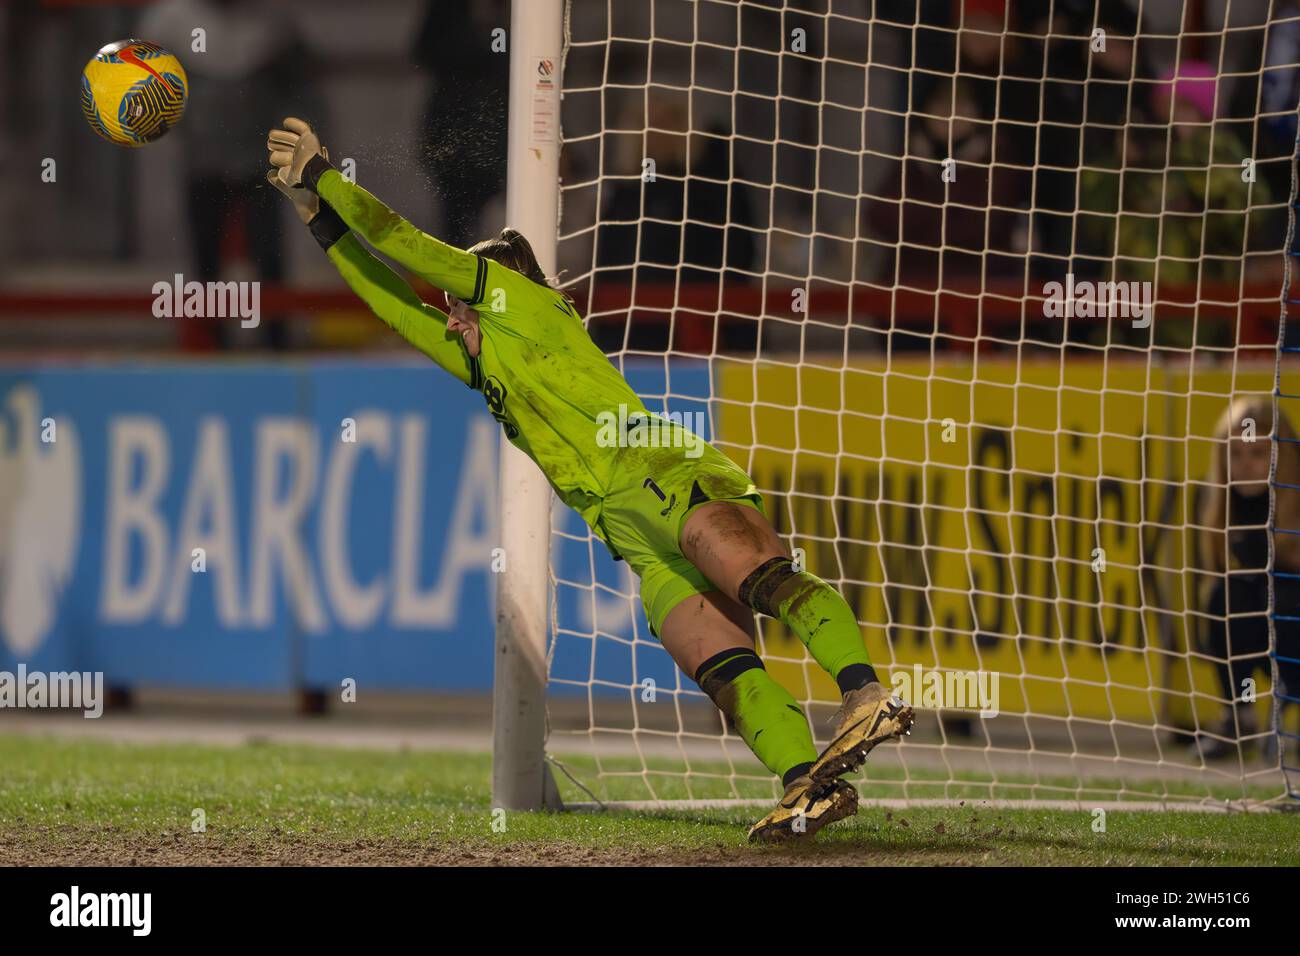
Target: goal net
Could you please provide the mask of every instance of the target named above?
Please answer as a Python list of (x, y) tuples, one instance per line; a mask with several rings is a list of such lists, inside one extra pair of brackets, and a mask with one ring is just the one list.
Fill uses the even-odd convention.
[[(565, 282), (594, 336), (653, 410), (684, 419), (753, 475), (773, 522), (805, 567), (838, 588), (856, 612), (876, 670), (918, 708), (914, 736), (875, 750), (858, 784), (865, 800), (908, 804), (969, 799), (1086, 806), (1263, 806), (1297, 796), (1300, 591), (1300, 385), (1285, 338), (1300, 35), (1296, 4), (1115, 4), (960, 2), (571, 0), (566, 9), (558, 256)], [(778, 787), (649, 631), (632, 574), (566, 509), (553, 508), (547, 746), (566, 800), (648, 804), (771, 799)], [(769, 671), (800, 701), (822, 744), (838, 699), (834, 685), (780, 621), (760, 620), (759, 649)]]

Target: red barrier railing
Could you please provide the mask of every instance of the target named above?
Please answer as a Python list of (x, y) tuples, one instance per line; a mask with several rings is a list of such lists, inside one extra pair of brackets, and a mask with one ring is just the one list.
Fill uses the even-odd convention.
[[(808, 316), (822, 322), (839, 322), (879, 331), (902, 329), (939, 335), (954, 347), (986, 337), (1017, 338), (1022, 322), (1047, 322), (1043, 292), (1004, 281), (981, 286), (953, 284), (941, 290), (867, 285), (808, 288), (802, 314), (794, 307), (796, 287), (787, 282), (714, 284), (631, 284), (604, 282), (565, 289), (593, 323), (673, 323), (675, 350), (705, 352), (711, 350), (717, 325), (766, 318), (797, 321)], [(1155, 291), (1154, 306), (1157, 317), (1225, 323), (1237, 330), (1232, 340), (1244, 345), (1275, 345), (1281, 302), (1280, 283), (1256, 283), (1248, 285), (1163, 286)], [(69, 293), (50, 290), (0, 291), (0, 320), (118, 317), (153, 318), (153, 295), (138, 293)], [(262, 320), (311, 319), (314, 313), (365, 313), (365, 306), (346, 287), (310, 290), (264, 283), (259, 291)], [(442, 303), (438, 291), (425, 285), (420, 291), (430, 302)], [(1106, 320), (1073, 317), (1071, 323)]]

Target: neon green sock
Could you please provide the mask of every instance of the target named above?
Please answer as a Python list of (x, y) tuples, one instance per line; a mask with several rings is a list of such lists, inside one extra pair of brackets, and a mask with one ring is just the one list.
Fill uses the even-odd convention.
[(752, 650), (736, 649), (714, 656), (697, 670), (696, 680), (730, 721), (739, 735), (763, 764), (787, 783), (815, 761), (818, 753), (804, 712), (789, 693), (764, 670), (761, 660)]
[[(835, 588), (806, 570), (795, 571), (789, 558), (773, 558), (748, 577), (741, 588), (742, 599), (757, 611), (782, 620), (808, 649), (818, 664), (840, 683), (843, 691), (846, 683), (855, 686), (876, 679), (855, 613)], [(841, 674), (852, 665), (861, 665), (852, 669), (842, 683)]]

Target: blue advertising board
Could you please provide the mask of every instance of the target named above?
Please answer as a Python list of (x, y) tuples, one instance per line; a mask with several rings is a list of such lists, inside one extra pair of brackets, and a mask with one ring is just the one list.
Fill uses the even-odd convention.
[[(263, 689), (336, 686), (346, 676), (372, 688), (474, 691), (491, 686), (500, 429), (477, 394), (423, 362), (316, 361), (300, 363), (48, 367), (0, 370), (0, 669), (99, 670), (114, 685)], [(598, 663), (568, 658), (567, 644), (557, 647), (556, 669), (626, 684), (633, 673), (668, 680), (666, 656), (642, 639), (648, 634), (631, 575), (599, 546), (558, 535), (553, 558), (557, 578), (594, 586), (558, 588), (559, 616), (578, 630), (624, 635)], [(708, 370), (701, 362), (669, 369), (661, 362), (624, 370), (642, 395), (670, 395), (671, 411), (707, 412)], [(556, 526), (585, 538), (585, 525), (556, 502)]]

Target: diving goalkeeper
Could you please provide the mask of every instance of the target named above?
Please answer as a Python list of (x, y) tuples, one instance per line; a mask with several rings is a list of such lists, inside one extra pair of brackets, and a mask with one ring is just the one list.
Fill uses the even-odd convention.
[[(693, 437), (689, 447), (680, 426), (661, 419), (658, 448), (603, 441), (600, 421), (608, 415), (643, 424), (651, 418), (643, 403), (592, 340), (568, 298), (550, 287), (525, 237), (510, 228), (464, 252), (423, 233), (332, 167), (315, 133), (305, 121), (289, 118), (269, 134), (270, 182), (287, 196), (346, 282), (377, 316), (449, 373), (480, 393), (510, 441), (535, 461), (561, 500), (578, 512), (611, 551), (637, 573), (649, 626), (676, 662), (709, 696), (760, 761), (783, 780), (784, 794), (776, 807), (749, 830), (751, 841), (807, 835), (858, 810), (858, 791), (841, 776), (859, 768), (876, 744), (910, 730), (913, 710), (877, 681), (854, 612), (836, 590), (794, 562), (764, 513), (762, 499), (748, 475), (723, 454)], [(818, 754), (804, 711), (768, 673), (755, 650), (753, 611), (783, 620), (836, 682), (844, 696), (830, 745)], [(424, 303), (409, 285), (363, 246), (361, 240), (446, 293), (447, 313)]]

